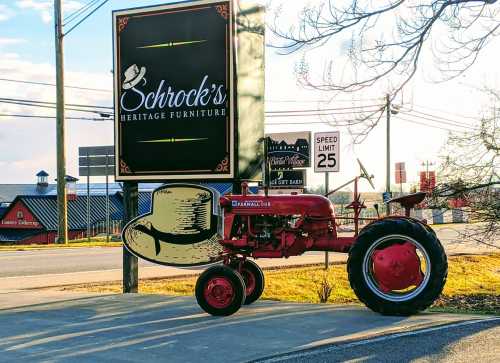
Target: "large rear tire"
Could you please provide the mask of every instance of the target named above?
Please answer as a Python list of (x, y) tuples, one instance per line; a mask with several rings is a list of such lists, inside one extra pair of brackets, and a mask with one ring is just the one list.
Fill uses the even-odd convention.
[(215, 316), (228, 316), (237, 312), (240, 308), (245, 300), (245, 284), (241, 275), (236, 271), (226, 266), (221, 265), (211, 267), (204, 271), (199, 277), (196, 284), (195, 291), (196, 298), (199, 305), (205, 312)]
[[(350, 251), (347, 266), (349, 281), (358, 299), (373, 311), (386, 315), (395, 315), (406, 316), (414, 314), (427, 308), (435, 301), (442, 292), (447, 276), (447, 260), (445, 252), (435, 233), (427, 227), (418, 222), (403, 218), (387, 218), (375, 222), (369, 225), (362, 230)], [(409, 283), (402, 287), (396, 287), (401, 280), (410, 279), (415, 270), (404, 265), (411, 263), (418, 263), (419, 275), (414, 279), (415, 283)], [(375, 261), (376, 256), (378, 259), (386, 257), (386, 261)]]

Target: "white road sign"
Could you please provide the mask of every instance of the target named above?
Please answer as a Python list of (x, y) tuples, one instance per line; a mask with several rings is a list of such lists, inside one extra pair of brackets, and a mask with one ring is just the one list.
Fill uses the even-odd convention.
[(340, 132), (336, 131), (332, 132), (316, 133), (314, 136), (314, 172), (338, 172), (339, 168), (340, 154), (339, 156), (340, 144)]

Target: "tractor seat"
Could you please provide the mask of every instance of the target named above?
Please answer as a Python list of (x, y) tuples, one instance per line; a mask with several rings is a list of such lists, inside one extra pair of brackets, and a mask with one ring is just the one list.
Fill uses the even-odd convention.
[(395, 198), (393, 198), (387, 201), (386, 204), (395, 203), (393, 202), (399, 203), (406, 209), (410, 209), (424, 200), (427, 193), (425, 192), (416, 192), (418, 193), (409, 194), (401, 197)]

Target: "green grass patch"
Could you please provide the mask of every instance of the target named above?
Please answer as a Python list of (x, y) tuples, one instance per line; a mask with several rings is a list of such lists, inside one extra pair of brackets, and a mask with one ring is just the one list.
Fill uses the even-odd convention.
[[(457, 256), (449, 257), (449, 268), (448, 279), (441, 298), (437, 300), (433, 308), (438, 311), (469, 312), (475, 312), (493, 314), (500, 314), (500, 253), (491, 255)], [(334, 264), (326, 271), (320, 266), (265, 270), (266, 285), (262, 298), (270, 300), (305, 303), (315, 303), (319, 302), (318, 290), (323, 280), (327, 280), (334, 289), (326, 302), (336, 304), (360, 303), (351, 289), (348, 281), (345, 264)], [(145, 280), (140, 281), (139, 289), (141, 293), (176, 295), (193, 295), (197, 277)], [(121, 284), (82, 285), (70, 289), (106, 293), (121, 293)]]
[(106, 242), (104, 237), (104, 239), (98, 238), (100, 239), (93, 239), (89, 242), (87, 239), (83, 240), (71, 241), (66, 244), (42, 244), (20, 245), (0, 245), (0, 252), (5, 251), (15, 251), (38, 250), (43, 249), (66, 248), (72, 248), (95, 247), (118, 247), (122, 246), (122, 242)]

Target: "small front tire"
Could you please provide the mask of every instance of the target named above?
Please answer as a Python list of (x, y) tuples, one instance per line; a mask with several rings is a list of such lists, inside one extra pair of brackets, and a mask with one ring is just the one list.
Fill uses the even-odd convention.
[(244, 280), (246, 288), (246, 298), (244, 302), (245, 305), (249, 305), (259, 299), (262, 294), (264, 290), (265, 284), (265, 280), (264, 275), (262, 270), (254, 261), (246, 259), (243, 263), (240, 270), (239, 265), (239, 261), (236, 261), (230, 265), (232, 267), (240, 272)]
[(226, 266), (213, 266), (204, 271), (199, 277), (196, 284), (195, 291), (196, 298), (199, 305), (205, 312), (215, 316), (228, 316), (237, 312), (245, 301), (246, 296), (245, 292), (246, 288), (243, 278), (238, 272)]

